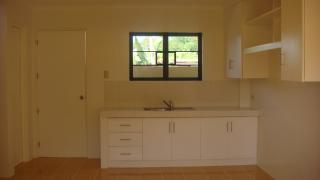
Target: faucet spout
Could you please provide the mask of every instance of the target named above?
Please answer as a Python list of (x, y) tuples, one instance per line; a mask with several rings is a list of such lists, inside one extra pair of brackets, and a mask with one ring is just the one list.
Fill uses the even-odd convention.
[(165, 100), (163, 100), (163, 103), (167, 106), (170, 111), (174, 110), (174, 106), (172, 101), (170, 99), (168, 102)]

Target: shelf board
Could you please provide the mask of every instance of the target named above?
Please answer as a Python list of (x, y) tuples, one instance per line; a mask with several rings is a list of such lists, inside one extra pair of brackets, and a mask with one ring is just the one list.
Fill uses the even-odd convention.
[(268, 43), (264, 44), (251, 47), (244, 49), (244, 54), (249, 54), (261, 52), (267, 51), (275, 49), (278, 49), (282, 47), (281, 42), (271, 42), (273, 43)]
[(248, 25), (252, 25), (257, 24), (261, 21), (263, 20), (272, 18), (273, 16), (274, 15), (281, 12), (281, 7), (278, 7), (274, 8), (271, 10), (259, 16), (247, 21), (246, 24)]

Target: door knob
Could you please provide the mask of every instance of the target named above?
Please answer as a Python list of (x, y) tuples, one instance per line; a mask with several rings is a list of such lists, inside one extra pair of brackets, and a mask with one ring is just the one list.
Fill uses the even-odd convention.
[(80, 100), (84, 100), (84, 96), (82, 95), (80, 95)]

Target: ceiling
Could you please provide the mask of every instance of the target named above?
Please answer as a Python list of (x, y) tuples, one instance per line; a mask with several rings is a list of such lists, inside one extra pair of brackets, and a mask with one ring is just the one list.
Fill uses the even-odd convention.
[(16, 1), (20, 3), (32, 5), (115, 5), (119, 6), (124, 5), (138, 5), (136, 6), (143, 5), (162, 5), (166, 6), (170, 5), (179, 6), (179, 5), (186, 6), (223, 6), (234, 3), (235, 2), (239, 0), (7, 0), (8, 2), (11, 1)]

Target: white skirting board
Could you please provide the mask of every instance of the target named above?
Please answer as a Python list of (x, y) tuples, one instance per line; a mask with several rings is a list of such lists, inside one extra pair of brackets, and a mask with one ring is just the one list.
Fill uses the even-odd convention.
[(202, 160), (189, 160), (169, 161), (109, 161), (101, 160), (101, 168), (125, 168), (144, 167), (181, 167), (202, 166), (220, 166), (241, 165), (254, 165), (258, 164), (256, 158), (247, 158), (243, 159), (230, 159)]

